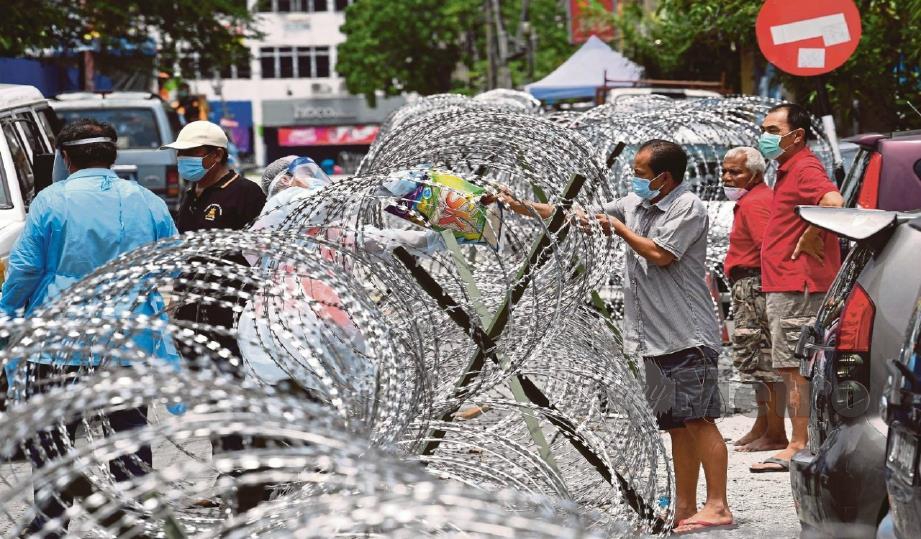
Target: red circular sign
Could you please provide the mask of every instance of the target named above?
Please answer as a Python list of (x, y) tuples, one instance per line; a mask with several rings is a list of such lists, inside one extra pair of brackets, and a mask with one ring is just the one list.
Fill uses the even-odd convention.
[(756, 31), (759, 46), (766, 59), (780, 69), (793, 75), (812, 76), (829, 72), (841, 66), (855, 51), (859, 43), (862, 31), (860, 14), (853, 0), (766, 0), (757, 18)]

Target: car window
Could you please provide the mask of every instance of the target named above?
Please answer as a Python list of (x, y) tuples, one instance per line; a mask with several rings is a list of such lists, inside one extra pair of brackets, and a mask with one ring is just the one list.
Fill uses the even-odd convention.
[(182, 127), (178, 113), (170, 107), (164, 104), (165, 113), (166, 113), (168, 122), (172, 131), (171, 138), (175, 139)]
[(81, 118), (89, 118), (108, 123), (114, 127), (118, 135), (117, 149), (158, 149), (162, 144), (161, 137), (153, 110), (149, 108), (136, 108), (126, 107), (124, 108), (90, 109), (76, 109), (58, 110), (57, 113), (61, 121), (65, 124)]
[(848, 255), (844, 261), (830, 289), (826, 295), (825, 300), (816, 317), (817, 324), (827, 329), (840, 317), (847, 300), (862, 271), (875, 254), (872, 246), (865, 244), (858, 244)]
[(45, 143), (38, 130), (34, 117), (30, 113), (19, 113), (14, 115), (15, 125), (20, 138), (24, 143), (33, 161), (36, 154), (46, 153)]
[(3, 133), (9, 147), (24, 204), (27, 208), (34, 195), (34, 178), (30, 161), (23, 142), (21, 140), (14, 123), (9, 121), (2, 121), (2, 127)]
[(855, 205), (861, 183), (873, 152), (866, 149), (861, 149), (854, 161), (842, 185), (840, 190), (845, 202), (845, 207), (854, 207)]
[(56, 128), (55, 130), (56, 121), (52, 108), (46, 107), (34, 111), (40, 125), (40, 127), (44, 132), (50, 144), (52, 150), (56, 144)]

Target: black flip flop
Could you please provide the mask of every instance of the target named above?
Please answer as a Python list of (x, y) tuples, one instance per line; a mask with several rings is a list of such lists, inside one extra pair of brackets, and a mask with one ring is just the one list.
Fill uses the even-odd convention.
[(789, 472), (789, 467), (790, 463), (789, 460), (785, 460), (774, 457), (771, 457), (758, 464), (775, 464), (779, 466), (779, 468), (749, 468), (750, 473), (780, 473)]

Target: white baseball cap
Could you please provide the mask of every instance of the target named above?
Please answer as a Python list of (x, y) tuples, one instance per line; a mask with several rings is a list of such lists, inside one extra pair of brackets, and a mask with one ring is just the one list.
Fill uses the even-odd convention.
[(194, 121), (183, 127), (179, 133), (175, 142), (161, 146), (160, 150), (167, 149), (184, 150), (204, 146), (212, 146), (224, 148), (228, 148), (228, 139), (222, 128), (216, 124), (206, 121)]

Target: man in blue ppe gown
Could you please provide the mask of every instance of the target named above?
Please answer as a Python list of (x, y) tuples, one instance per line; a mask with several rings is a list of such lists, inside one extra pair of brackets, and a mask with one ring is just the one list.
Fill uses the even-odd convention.
[[(28, 316), (52, 301), (70, 286), (116, 257), (140, 246), (178, 233), (165, 204), (158, 196), (134, 182), (119, 178), (110, 168), (116, 158), (116, 130), (109, 124), (83, 118), (65, 126), (58, 137), (58, 144), (70, 175), (39, 193), (31, 204), (23, 232), (10, 255), (8, 276), (3, 286), (0, 308), (9, 316)], [(52, 385), (47, 381), (57, 376), (54, 385), (73, 383), (81, 369), (99, 365), (101, 358), (43, 354), (26, 358), (26, 395), (46, 392)], [(62, 517), (75, 496), (84, 497), (92, 493), (88, 479), (78, 478), (62, 488), (36, 488), (36, 517), (27, 531), (51, 538), (67, 532), (43, 529), (49, 519)], [(36, 471), (66, 453), (74, 438), (79, 421), (77, 417), (67, 425), (68, 439), (57, 428), (42, 432), (26, 446)], [(135, 453), (110, 461), (110, 470), (117, 481), (144, 474), (152, 462), (151, 446), (143, 446)], [(132, 340), (138, 351), (170, 361), (179, 361), (173, 345), (152, 329), (138, 332)], [(108, 426), (115, 432), (133, 429), (146, 424), (146, 407), (116, 411), (107, 415)], [(152, 293), (135, 311), (139, 314), (156, 315), (163, 312), (162, 298)], [(58, 524), (66, 528), (68, 520), (62, 519)]]

